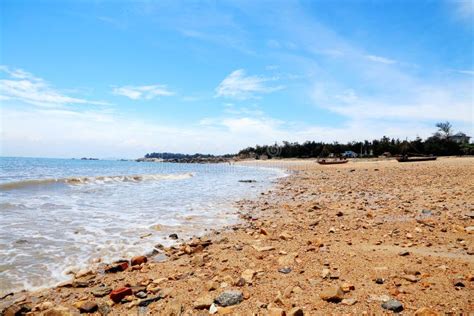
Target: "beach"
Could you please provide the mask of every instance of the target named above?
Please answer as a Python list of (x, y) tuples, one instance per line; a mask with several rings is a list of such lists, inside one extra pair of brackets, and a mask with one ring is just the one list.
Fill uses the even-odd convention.
[(248, 161), (239, 164), (288, 168), (291, 174), (253, 200), (242, 200), (237, 203), (241, 220), (238, 224), (211, 231), (206, 235), (169, 247), (161, 247), (161, 252), (153, 256), (133, 258), (132, 262), (115, 263), (97, 270), (82, 270), (74, 279), (54, 288), (8, 295), (0, 300), (4, 315), (19, 315), (23, 312), (32, 315), (74, 315), (80, 312), (98, 315), (204, 315), (210, 314), (249, 315), (263, 315), (390, 314), (396, 311), (406, 315), (469, 314), (474, 312), (474, 157), (461, 158), (439, 158), (435, 161), (412, 163), (399, 163), (395, 160), (359, 161), (354, 160), (342, 165), (322, 166), (312, 160)]

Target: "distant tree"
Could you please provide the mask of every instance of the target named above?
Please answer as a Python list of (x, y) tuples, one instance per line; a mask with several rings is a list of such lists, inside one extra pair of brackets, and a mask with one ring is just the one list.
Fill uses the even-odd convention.
[(440, 136), (443, 138), (448, 139), (450, 135), (451, 137), (452, 131), (452, 125), (447, 121), (445, 122), (440, 122), (436, 124), (437, 129), (438, 127), (438, 132), (434, 134), (436, 135), (434, 136)]

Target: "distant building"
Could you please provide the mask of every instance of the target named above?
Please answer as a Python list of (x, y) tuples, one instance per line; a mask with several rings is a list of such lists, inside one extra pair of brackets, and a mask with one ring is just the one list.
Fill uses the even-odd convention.
[(471, 137), (466, 135), (465, 133), (460, 132), (456, 134), (449, 137), (449, 139), (453, 141), (461, 144), (465, 143), (469, 143)]
[(345, 151), (343, 154), (344, 157), (351, 158), (356, 158), (358, 156), (357, 153), (356, 153), (352, 151)]

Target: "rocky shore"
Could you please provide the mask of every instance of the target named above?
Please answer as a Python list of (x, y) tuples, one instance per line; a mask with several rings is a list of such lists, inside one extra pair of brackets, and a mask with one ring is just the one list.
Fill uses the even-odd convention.
[(402, 315), (468, 315), (474, 312), (474, 158), (448, 158), (430, 162), (400, 164), (395, 161), (351, 162), (344, 165), (324, 166), (308, 161), (286, 163), (294, 172), (291, 176), (281, 179), (277, 186), (254, 201), (242, 201), (238, 203), (243, 220), (241, 224), (197, 238), (180, 242), (177, 246), (162, 249), (168, 260), (160, 261), (155, 257), (138, 257), (109, 265), (98, 271), (85, 271), (66, 284), (42, 291), (17, 293), (0, 299), (3, 315), (75, 315), (81, 313), (97, 315), (311, 315), (374, 315), (398, 313)]

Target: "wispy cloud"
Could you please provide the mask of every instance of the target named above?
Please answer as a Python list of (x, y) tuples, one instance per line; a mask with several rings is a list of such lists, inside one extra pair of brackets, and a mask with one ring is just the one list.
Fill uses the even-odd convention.
[(267, 82), (276, 80), (276, 78), (268, 78), (261, 76), (247, 76), (243, 69), (239, 69), (230, 73), (219, 85), (216, 89), (216, 95), (219, 97), (226, 97), (238, 99), (247, 99), (256, 97), (258, 94), (262, 94), (274, 92), (283, 89), (283, 86), (268, 86)]
[(133, 100), (138, 100), (142, 99), (146, 100), (150, 100), (157, 97), (170, 96), (174, 95), (175, 93), (168, 89), (166, 85), (147, 85), (143, 86), (129, 86), (117, 87), (113, 89), (113, 93), (117, 95), (125, 96)]
[(453, 5), (455, 9), (456, 14), (461, 18), (469, 19), (470, 23), (472, 23), (472, 19), (474, 15), (474, 0), (450, 0), (450, 1)]
[(457, 70), (458, 73), (469, 75), (474, 75), (474, 70)]
[(386, 64), (394, 64), (398, 61), (384, 57), (373, 55), (366, 55), (365, 57), (369, 60), (375, 62)]
[(72, 97), (64, 94), (54, 88), (42, 78), (37, 77), (30, 73), (21, 69), (12, 69), (6, 66), (0, 66), (0, 71), (8, 75), (8, 79), (0, 79), (0, 98), (4, 100), (16, 100), (33, 105), (47, 107), (58, 107), (70, 104), (81, 104), (104, 105), (108, 105), (109, 103), (101, 101), (96, 101)]

